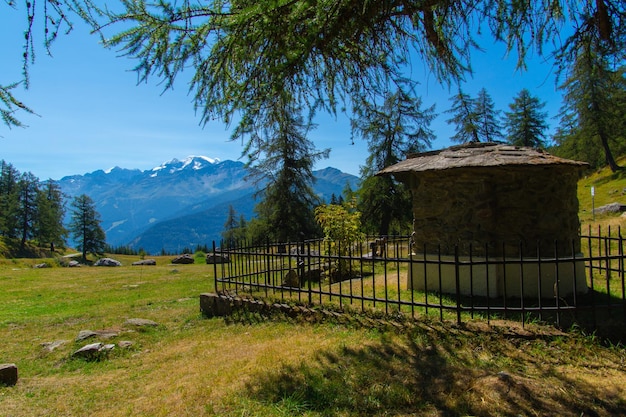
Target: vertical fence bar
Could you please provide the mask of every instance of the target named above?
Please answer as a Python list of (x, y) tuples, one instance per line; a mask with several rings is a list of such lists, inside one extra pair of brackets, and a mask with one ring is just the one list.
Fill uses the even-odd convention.
[(486, 286), (487, 300), (486, 299), (487, 307), (487, 323), (490, 324), (491, 314), (491, 308), (490, 303), (491, 299), (489, 273), (490, 267), (488, 244), (485, 242), (485, 248), (484, 252), (485, 260), (485, 268), (486, 274), (485, 278), (486, 282)]
[(401, 251), (400, 240), (396, 238), (394, 241), (395, 245), (395, 254), (394, 254), (396, 266), (397, 291), (398, 295), (398, 312), (401, 312), (402, 300), (401, 293), (402, 295), (401, 288), (401, 281), (400, 272), (401, 266), (400, 262), (401, 256)]
[(411, 306), (411, 318), (415, 319), (415, 291), (413, 282), (414, 254), (412, 248), (413, 241), (409, 236), (408, 245), (408, 249), (409, 269), (407, 273), (407, 289), (410, 290)]
[(560, 284), (559, 265), (558, 246), (558, 242), (556, 239), (554, 242), (554, 248), (555, 270), (555, 290), (556, 312), (556, 316), (557, 314), (556, 320), (557, 326), (561, 327), (561, 317), (560, 304), (561, 306), (560, 299)]
[(423, 246), (423, 258), (424, 280), (424, 293), (425, 315), (428, 316), (429, 309), (428, 296), (427, 274), (427, 266), (426, 243), (424, 243)]
[(541, 244), (540, 240), (537, 240), (536, 248), (537, 266), (537, 276), (538, 296), (538, 300), (539, 320), (543, 320), (543, 290), (542, 281), (543, 283), (542, 274), (542, 259), (541, 252), (540, 247), (541, 249)]
[[(212, 249), (214, 257), (215, 258), (213, 263), (214, 279), (214, 289), (217, 294), (218, 290), (218, 279), (217, 266), (216, 247), (215, 240), (213, 240), (212, 243)], [(223, 271), (223, 266), (222, 268), (222, 273)]]
[(469, 275), (470, 275), (469, 279), (470, 291), (470, 315), (473, 320), (475, 307), (474, 292), (474, 272), (473, 251), (473, 247), (470, 241), (469, 248)]
[(441, 269), (442, 264), (441, 257), (441, 245), (438, 245), (438, 270), (439, 274), (438, 275), (439, 287), (438, 291), (439, 305), (440, 320), (443, 321), (443, 298), (442, 275), (442, 267)]
[(612, 306), (611, 300), (610, 279), (611, 272), (610, 261), (611, 263), (610, 256), (610, 233), (609, 237), (605, 237), (604, 242), (605, 249), (604, 254), (605, 275), (607, 298), (607, 309), (610, 315), (610, 313)]
[(456, 298), (456, 311), (457, 323), (459, 326), (462, 322), (461, 317), (461, 299), (460, 278), (459, 255), (459, 249), (458, 245), (455, 245), (454, 252), (455, 276)]
[(505, 244), (506, 243), (502, 242), (502, 265), (503, 297), (503, 309), (504, 319), (506, 319), (508, 311), (507, 304), (508, 295), (507, 286), (507, 277), (506, 268), (507, 264), (506, 257), (506, 249)]
[(520, 241), (518, 246), (519, 256), (519, 270), (520, 276), (519, 280), (520, 288), (520, 305), (522, 317), (522, 328), (524, 328), (526, 320), (525, 313), (525, 306), (524, 301), (525, 293), (524, 288), (525, 290), (524, 283), (524, 271), (523, 248), (523, 243), (524, 242)]
[(624, 277), (624, 262), (623, 239), (621, 233), (621, 228), (618, 232), (619, 246), (618, 250), (619, 252), (619, 270), (618, 274), (621, 285), (621, 296), (622, 300), (623, 320), (626, 324), (626, 285)]
[(382, 250), (383, 259), (383, 263), (385, 266), (383, 273), (383, 277), (384, 283), (383, 287), (384, 291), (385, 305), (385, 314), (389, 315), (388, 306), (389, 297), (388, 292), (388, 283), (387, 264), (388, 266), (387, 258), (387, 254), (385, 249), (383, 252)]

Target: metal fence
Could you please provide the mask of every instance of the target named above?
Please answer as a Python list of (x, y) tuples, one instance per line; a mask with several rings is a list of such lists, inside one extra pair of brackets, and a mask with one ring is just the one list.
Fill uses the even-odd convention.
[(552, 323), (562, 328), (580, 327), (586, 330), (621, 338), (626, 328), (626, 299), (624, 266), (624, 240), (619, 229), (612, 237), (611, 229), (605, 235), (599, 230), (579, 237), (581, 241), (571, 242), (569, 254), (555, 241), (553, 255), (528, 256), (520, 242), (518, 255), (491, 256), (493, 244), (461, 254), (458, 247), (413, 247), (409, 236), (391, 236), (343, 245), (339, 242), (315, 240), (292, 243), (268, 243), (256, 246), (248, 245), (232, 248), (217, 248), (213, 243), (213, 251), (229, 262), (215, 264), (215, 288), (217, 292), (265, 300), (297, 303), (308, 306), (329, 305), (341, 310), (357, 310), (415, 318), (432, 316), (461, 323), (468, 320), (515, 320), (524, 324), (530, 321)]

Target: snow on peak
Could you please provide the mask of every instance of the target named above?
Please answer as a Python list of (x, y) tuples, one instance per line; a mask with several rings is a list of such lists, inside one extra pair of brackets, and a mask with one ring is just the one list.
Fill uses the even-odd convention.
[(159, 171), (163, 170), (167, 170), (171, 173), (183, 170), (190, 166), (191, 169), (198, 170), (204, 168), (208, 164), (215, 164), (221, 161), (217, 158), (211, 158), (204, 156), (189, 156), (182, 161), (176, 158), (166, 162), (162, 163), (161, 165), (154, 168), (151, 170), (155, 173), (150, 176), (156, 176)]

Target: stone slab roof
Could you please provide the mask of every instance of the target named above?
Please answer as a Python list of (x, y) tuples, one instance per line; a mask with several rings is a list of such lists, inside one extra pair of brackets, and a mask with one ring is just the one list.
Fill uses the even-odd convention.
[(586, 162), (577, 161), (560, 158), (538, 149), (514, 146), (509, 144), (497, 143), (471, 143), (452, 147), (441, 150), (421, 153), (411, 155), (405, 160), (379, 171), (377, 175), (442, 170), (470, 167), (522, 166), (555, 165), (564, 165), (582, 169), (589, 167)]

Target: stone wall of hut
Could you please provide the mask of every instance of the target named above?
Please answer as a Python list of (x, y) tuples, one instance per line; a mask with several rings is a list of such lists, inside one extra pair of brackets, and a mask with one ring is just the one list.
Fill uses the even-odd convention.
[(562, 165), (532, 166), (472, 167), (411, 173), (409, 182), (413, 193), (414, 227), (414, 250), (418, 252), (435, 253), (440, 246), (443, 253), (452, 254), (457, 244), (461, 255), (473, 254), (484, 255), (486, 251), (491, 256), (519, 256), (520, 246), (524, 256), (554, 257), (555, 252), (560, 256), (569, 256), (580, 251), (577, 189), (578, 171)]

